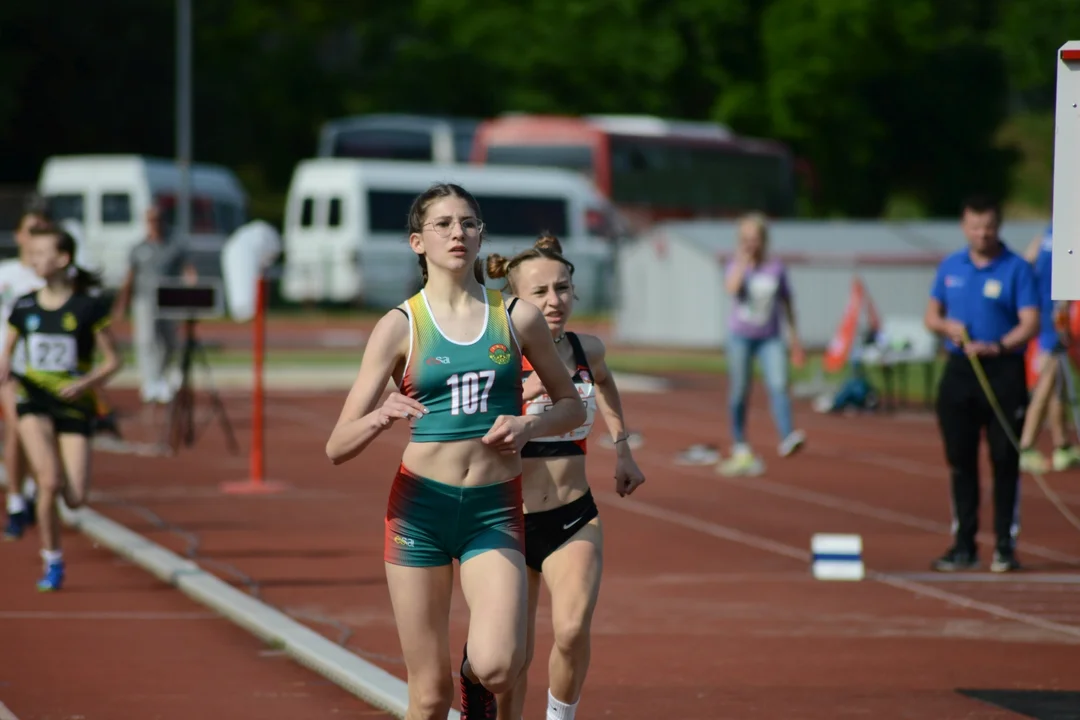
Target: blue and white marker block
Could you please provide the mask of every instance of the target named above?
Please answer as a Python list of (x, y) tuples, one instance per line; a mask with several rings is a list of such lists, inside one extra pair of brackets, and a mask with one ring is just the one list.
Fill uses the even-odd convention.
[(864, 579), (865, 571), (862, 555), (862, 541), (860, 535), (838, 534), (814, 534), (812, 538), (812, 572), (815, 579), (824, 580), (855, 581)]

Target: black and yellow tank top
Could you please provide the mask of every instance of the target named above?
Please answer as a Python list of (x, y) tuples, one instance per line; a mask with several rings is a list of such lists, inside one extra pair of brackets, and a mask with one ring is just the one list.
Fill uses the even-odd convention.
[(59, 308), (48, 310), (39, 305), (36, 292), (20, 297), (14, 304), (8, 323), (24, 340), (25, 356), (25, 379), (38, 389), (57, 396), (63, 387), (85, 374), (92, 368), (97, 332), (110, 323), (110, 308), (101, 298), (78, 293), (74, 294)]

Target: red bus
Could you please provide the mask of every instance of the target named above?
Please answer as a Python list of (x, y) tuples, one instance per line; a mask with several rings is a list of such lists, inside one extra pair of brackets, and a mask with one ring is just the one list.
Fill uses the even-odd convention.
[(796, 213), (796, 163), (787, 147), (778, 142), (740, 137), (726, 127), (715, 123), (676, 121), (646, 116), (592, 116), (578, 117), (512, 114), (483, 121), (476, 131), (471, 158), (474, 163), (557, 166), (583, 172), (636, 226), (670, 218), (729, 217), (748, 211), (760, 211), (774, 217), (790, 217)]

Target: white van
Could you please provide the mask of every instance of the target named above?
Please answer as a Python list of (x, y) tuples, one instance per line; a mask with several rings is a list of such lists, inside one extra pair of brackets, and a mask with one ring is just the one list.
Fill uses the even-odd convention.
[[(175, 161), (135, 155), (50, 156), (45, 162), (39, 176), (38, 189), (55, 221), (74, 220), (81, 225), (86, 243), (85, 254), (92, 268), (101, 272), (106, 286), (117, 287), (124, 278), (131, 247), (146, 235), (145, 212), (154, 203), (161, 209), (166, 228), (173, 226), (180, 175)], [(190, 248), (201, 274), (209, 270), (218, 275), (221, 244), (229, 234), (245, 222), (247, 199), (239, 180), (230, 170), (216, 165), (193, 164), (191, 175), (192, 211), (192, 234)]]
[(420, 279), (417, 258), (407, 244), (407, 217), (413, 199), (437, 182), (455, 182), (476, 196), (487, 228), (481, 259), (491, 252), (509, 255), (531, 246), (540, 232), (547, 231), (559, 236), (569, 260), (577, 265), (575, 277), (581, 309), (593, 308), (607, 299), (612, 247), (605, 232), (615, 224), (611, 206), (588, 181), (575, 172), (560, 169), (523, 167), (445, 166), (416, 162), (318, 158), (302, 162), (294, 172), (288, 194), (284, 230), (283, 297), (291, 301), (361, 302), (374, 307), (389, 307), (401, 302), (419, 288)]

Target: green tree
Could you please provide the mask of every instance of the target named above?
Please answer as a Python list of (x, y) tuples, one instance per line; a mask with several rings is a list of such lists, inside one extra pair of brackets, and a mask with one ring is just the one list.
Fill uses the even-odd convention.
[(1006, 68), (1013, 101), (1017, 106), (1034, 110), (1049, 110), (1053, 107), (1056, 82), (1055, 74), (1057, 51), (1066, 41), (1080, 38), (1080, 5), (1074, 0), (1027, 0), (1023, 2), (1002, 2), (1001, 17), (990, 37), (991, 43), (1000, 50)]
[[(1010, 157), (992, 148), (993, 135), (1005, 114), (1004, 65), (983, 38), (994, 19), (985, 3), (969, 0), (941, 3), (930, 0), (834, 0), (825, 4), (809, 0), (772, 0), (762, 19), (766, 87), (764, 93), (772, 126), (764, 130), (790, 141), (813, 165), (820, 183), (816, 213), (879, 216), (891, 194), (901, 193), (918, 199), (929, 212), (952, 214), (961, 196), (973, 190), (1004, 192)], [(719, 107), (737, 118), (745, 109), (746, 102)]]
[[(741, 133), (785, 140), (815, 168), (820, 190), (810, 208), (817, 215), (876, 216), (899, 195), (932, 214), (953, 214), (960, 195), (973, 189), (1006, 192), (1013, 153), (996, 145), (1010, 106), (1049, 111), (1053, 101), (1055, 48), (1080, 31), (1076, 0), (672, 0), (528, 0), (477, 7), (462, 0), (326, 3), (303, 0), (207, 0), (195, 2), (195, 158), (234, 167), (253, 195), (255, 214), (277, 220), (293, 166), (314, 153), (319, 125), (331, 118), (356, 113), (397, 111), (482, 117), (512, 110), (559, 113), (649, 113), (670, 117), (720, 119)], [(51, 0), (47, 3), (0, 2), (0, 182), (32, 182), (47, 155), (77, 152), (129, 152), (168, 156), (174, 154), (175, 0)]]

